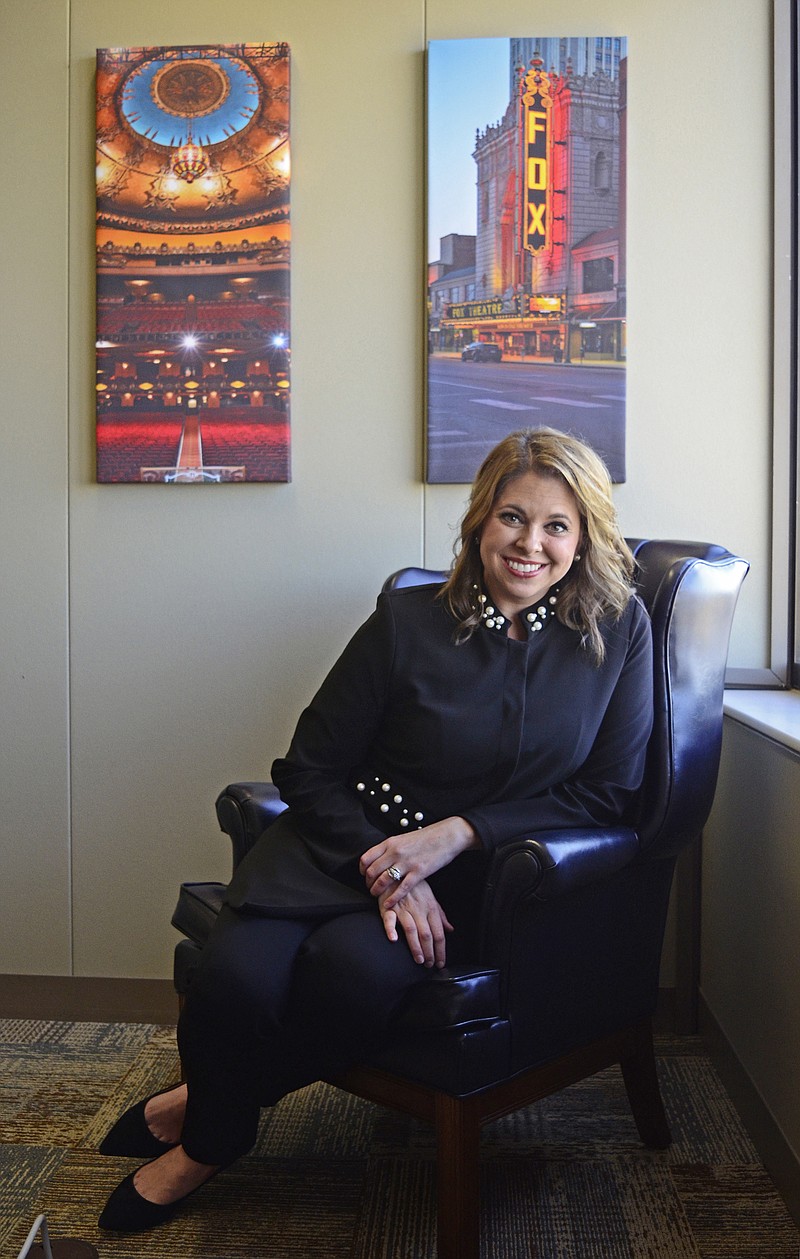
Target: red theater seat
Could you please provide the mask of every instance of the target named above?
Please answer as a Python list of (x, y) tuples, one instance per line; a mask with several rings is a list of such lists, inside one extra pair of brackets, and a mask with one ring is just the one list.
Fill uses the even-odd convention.
[(140, 418), (130, 419), (120, 414), (113, 414), (100, 418), (97, 427), (97, 466), (98, 480), (102, 483), (139, 481), (140, 467), (145, 466), (171, 467), (175, 464), (183, 422), (171, 415), (150, 414), (146, 420)]

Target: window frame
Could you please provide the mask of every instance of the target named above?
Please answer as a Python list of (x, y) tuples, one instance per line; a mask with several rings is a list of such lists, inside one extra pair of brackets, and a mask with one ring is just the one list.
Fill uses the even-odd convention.
[[(800, 687), (800, 575), (797, 570), (800, 557), (800, 513), (798, 509), (798, 486), (800, 482), (800, 453), (798, 404), (800, 400), (800, 329), (797, 266), (800, 255), (800, 205), (798, 181), (800, 177), (800, 123), (798, 116), (800, 92), (800, 0), (790, 0), (789, 30), (781, 29), (775, 21), (776, 81), (779, 70), (786, 76), (779, 58), (789, 60), (789, 162), (785, 161), (786, 148), (784, 143), (783, 177), (789, 188), (782, 194), (790, 239), (788, 257), (789, 282), (783, 299), (789, 310), (786, 355), (788, 359), (788, 384), (782, 408), (787, 418), (788, 432), (782, 435), (786, 457), (786, 483), (782, 488), (787, 514), (785, 534), (789, 541), (787, 570), (790, 575), (788, 597), (790, 613), (787, 637), (791, 646), (789, 683), (794, 688)], [(776, 172), (782, 168), (776, 159)], [(783, 50), (777, 52), (782, 40)], [(780, 449), (776, 439), (776, 450)]]
[(773, 452), (770, 641), (770, 668), (749, 671), (762, 677), (742, 678), (739, 685), (771, 687), (800, 687), (800, 616), (798, 609), (797, 557), (799, 553), (797, 493), (798, 477), (798, 301), (796, 267), (798, 244), (798, 28), (800, 24), (800, 0), (773, 0), (774, 71), (773, 182)]
[(797, 487), (800, 482), (798, 462), (798, 335), (798, 289), (796, 271), (798, 255), (798, 84), (800, 80), (798, 61), (798, 31), (800, 27), (800, 0), (773, 0), (773, 306), (772, 317), (773, 353), (772, 428), (771, 581), (769, 616), (769, 666), (726, 669), (727, 689), (800, 689), (800, 582), (797, 568), (800, 555), (800, 514), (797, 507)]

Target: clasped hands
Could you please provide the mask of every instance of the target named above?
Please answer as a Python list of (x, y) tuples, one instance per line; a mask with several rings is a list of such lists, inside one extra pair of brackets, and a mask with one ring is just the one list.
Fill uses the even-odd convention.
[(447, 865), (461, 852), (480, 846), (480, 839), (470, 823), (457, 815), (407, 833), (390, 836), (365, 852), (360, 859), (360, 869), (370, 893), (377, 899), (387, 937), (394, 942), (399, 938), (398, 927), (402, 930), (415, 963), (431, 967), (443, 968), (446, 960), (446, 934), (453, 929), (443, 908), (439, 904), (427, 880), (428, 876)]

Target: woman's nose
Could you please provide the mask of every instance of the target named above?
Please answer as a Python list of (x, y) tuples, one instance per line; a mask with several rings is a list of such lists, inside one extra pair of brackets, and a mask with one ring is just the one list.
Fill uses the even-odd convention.
[(532, 552), (540, 551), (542, 547), (540, 532), (537, 526), (533, 525), (529, 525), (520, 535), (518, 541), (521, 546), (527, 551)]

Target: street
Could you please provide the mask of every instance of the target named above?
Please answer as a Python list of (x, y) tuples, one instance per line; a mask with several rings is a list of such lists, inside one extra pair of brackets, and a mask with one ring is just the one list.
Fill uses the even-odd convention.
[(457, 357), (433, 355), (428, 359), (427, 482), (470, 483), (486, 453), (503, 437), (518, 428), (548, 425), (585, 440), (603, 457), (615, 482), (625, 481), (625, 367), (598, 367), (506, 360), (502, 362), (463, 362)]

